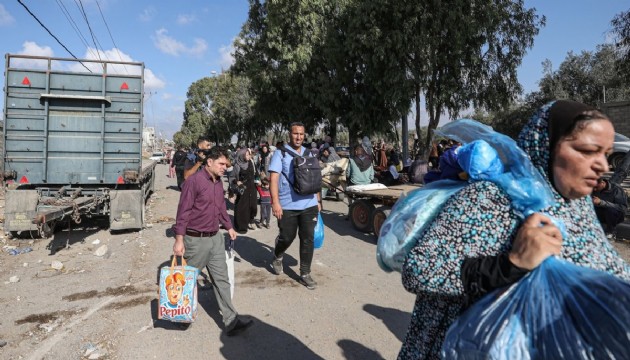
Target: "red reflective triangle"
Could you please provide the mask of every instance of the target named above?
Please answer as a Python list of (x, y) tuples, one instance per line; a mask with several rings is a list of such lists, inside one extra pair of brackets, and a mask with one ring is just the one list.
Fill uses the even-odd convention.
[(129, 88), (126, 82), (123, 82), (122, 86), (121, 84), (120, 90), (129, 90)]
[(28, 77), (25, 76), (22, 82), (22, 85), (26, 85), (30, 86), (31, 84), (30, 79), (29, 81)]
[(29, 182), (26, 176), (23, 176), (20, 180), (19, 182), (22, 184), (28, 183)]
[(117, 184), (124, 184), (125, 182), (122, 176), (119, 176), (117, 180)]

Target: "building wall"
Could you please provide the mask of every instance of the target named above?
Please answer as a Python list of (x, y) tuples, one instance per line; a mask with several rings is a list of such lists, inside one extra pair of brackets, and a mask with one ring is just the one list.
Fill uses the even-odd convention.
[(606, 103), (602, 106), (601, 110), (606, 114), (607, 114), (613, 123), (615, 128), (615, 131), (626, 136), (630, 137), (630, 101), (619, 101), (617, 102), (612, 102)]

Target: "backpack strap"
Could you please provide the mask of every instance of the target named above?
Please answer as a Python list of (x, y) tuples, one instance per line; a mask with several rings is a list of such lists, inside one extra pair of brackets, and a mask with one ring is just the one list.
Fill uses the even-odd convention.
[[(283, 146), (279, 148), (283, 156), (287, 153), (292, 157), (295, 158), (295, 157), (299, 157), (301, 156), (292, 150), (288, 149), (284, 146)], [(289, 184), (290, 184), (293, 189), (294, 185), (290, 180), (287, 174), (284, 173), (284, 171), (280, 171), (284, 176)], [(311, 155), (309, 150), (310, 149), (306, 148), (305, 149), (302, 156), (309, 155)]]
[(280, 150), (283, 154), (288, 153), (293, 157), (307, 157), (308, 155), (312, 155), (310, 151), (310, 149), (306, 148), (305, 149), (302, 156), (298, 154), (294, 151), (286, 148), (284, 146), (280, 148)]

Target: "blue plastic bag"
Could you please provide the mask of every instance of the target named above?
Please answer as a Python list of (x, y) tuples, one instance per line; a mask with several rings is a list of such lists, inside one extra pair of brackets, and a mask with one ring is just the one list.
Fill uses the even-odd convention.
[[(556, 201), (547, 182), (533, 165), (525, 152), (519, 148), (515, 141), (507, 136), (494, 131), (491, 127), (470, 119), (462, 119), (451, 122), (435, 132), (440, 135), (466, 144), (452, 152), (449, 166), (454, 168), (451, 163), (456, 160), (459, 166), (469, 175), (470, 181), (484, 180), (493, 182), (509, 195), (516, 214), (523, 219), (532, 214), (550, 206)], [(400, 198), (382, 226), (377, 245), (377, 262), (384, 271), (401, 271), (406, 255), (416, 244), (422, 234), (439, 213), (448, 199), (468, 183), (454, 180), (438, 180), (430, 183), (421, 189), (413, 191), (405, 198)], [(564, 224), (551, 218), (564, 236), (566, 234)]]
[(318, 213), (318, 218), (317, 222), (315, 226), (314, 241), (314, 248), (317, 249), (321, 248), (323, 246), (324, 238), (324, 225), (323, 220), (321, 216), (321, 213)]
[(505, 289), (497, 290), (487, 295), (466, 311), (448, 330), (442, 349), (442, 358), (459, 360), (474, 359), (630, 359), (630, 283), (604, 272), (582, 267), (551, 257), (518, 282)]
[(447, 180), (440, 180), (431, 183), (419, 189), (411, 191), (405, 196), (398, 199), (382, 226), (380, 232), (377, 243), (377, 261), (382, 270), (389, 272), (394, 271), (400, 272), (407, 254), (415, 244), (419, 236), (439, 213), (445, 201), (467, 184), (463, 181)]
[[(470, 119), (461, 119), (449, 123), (436, 130), (436, 134), (465, 143), (470, 143), (476, 140), (484, 140), (493, 148), (499, 158), (503, 168), (503, 172), (488, 176), (480, 179), (494, 182), (512, 198), (512, 205), (519, 215), (524, 218), (540, 210), (551, 206), (555, 200), (552, 192), (547, 183), (538, 170), (534, 167), (526, 153), (509, 137), (495, 131), (491, 127)], [(462, 148), (458, 157), (462, 158)]]

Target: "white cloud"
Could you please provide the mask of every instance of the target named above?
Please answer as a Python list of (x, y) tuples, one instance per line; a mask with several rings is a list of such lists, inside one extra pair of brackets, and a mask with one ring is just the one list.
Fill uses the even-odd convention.
[(150, 7), (145, 8), (139, 16), (139, 19), (144, 22), (148, 22), (152, 20), (155, 16), (157, 14), (157, 10), (152, 6), (148, 6)]
[(226, 69), (230, 67), (234, 62), (234, 49), (233, 45), (229, 45), (227, 46), (223, 46), (219, 49), (220, 59), (220, 64), (222, 69)]
[(12, 25), (15, 21), (15, 20), (11, 15), (5, 8), (4, 5), (0, 4), (0, 26), (7, 26)]
[(44, 56), (53, 57), (54, 53), (51, 47), (47, 46), (39, 46), (36, 42), (27, 41), (22, 44), (22, 50), (17, 54), (24, 55)]
[(152, 71), (153, 70), (147, 69), (145, 67), (145, 89), (148, 90), (161, 89), (165, 87), (165, 82), (155, 75)]
[[(17, 55), (41, 56), (46, 57), (53, 57), (54, 53), (52, 49), (48, 46), (39, 46), (36, 42), (27, 41), (22, 44), (22, 50), (17, 52)], [(37, 69), (46, 69), (48, 66), (47, 60), (26, 59), (20, 58), (15, 58), (11, 60), (11, 67), (23, 67)], [(53, 67), (58, 68), (57, 64), (53, 64)]]
[(177, 16), (177, 18), (176, 22), (181, 25), (186, 25), (192, 22), (196, 21), (196, 16), (193, 14), (181, 14)]
[[(89, 60), (103, 60), (129, 62), (138, 62), (129, 55), (115, 48), (104, 51), (97, 50), (91, 47), (87, 49), (83, 58)], [(154, 74), (151, 69), (145, 68), (144, 71), (144, 86), (146, 91), (151, 90), (160, 89), (165, 87), (165, 82)], [(141, 70), (140, 66), (116, 64), (109, 64), (107, 70), (108, 74), (120, 74), (139, 75)], [(102, 69), (99, 63), (82, 62), (84, 65), (94, 72), (102, 72)], [(79, 63), (75, 63), (70, 66), (70, 71), (84, 72), (85, 68)]]
[(164, 53), (175, 56), (179, 56), (181, 54), (187, 54), (195, 56), (200, 55), (206, 51), (208, 46), (205, 40), (197, 38), (194, 41), (194, 45), (190, 47), (172, 37), (167, 35), (168, 31), (162, 27), (161, 29), (157, 30), (154, 38), (153, 36), (154, 44), (158, 49)]
[(162, 92), (161, 97), (164, 100), (168, 100), (173, 98), (173, 94), (169, 93), (163, 93)]

